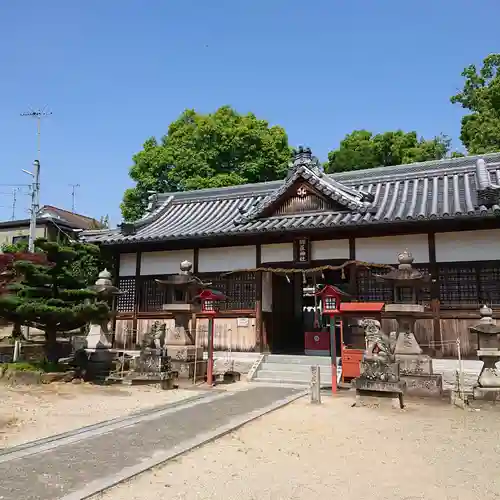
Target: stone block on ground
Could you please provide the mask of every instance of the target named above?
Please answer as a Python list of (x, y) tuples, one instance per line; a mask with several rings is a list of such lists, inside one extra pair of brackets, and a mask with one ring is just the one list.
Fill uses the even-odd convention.
[(441, 375), (420, 375), (411, 374), (407, 375), (402, 375), (401, 378), (406, 384), (406, 394), (413, 396), (426, 397), (441, 397), (443, 393), (443, 383)]
[(432, 364), (432, 360), (430, 356), (424, 355), (404, 355), (396, 354), (395, 358), (398, 363), (399, 361), (400, 370), (400, 374), (403, 375), (411, 374), (420, 375), (426, 374), (429, 375), (433, 374)]
[(196, 360), (203, 360), (203, 347), (196, 347), (193, 345), (167, 345), (166, 348), (168, 357), (169, 355), (172, 361), (181, 361), (190, 362)]
[(371, 407), (375, 406), (380, 407), (389, 407), (395, 409), (404, 409), (403, 394), (399, 392), (376, 392), (357, 390), (355, 404), (352, 406), (363, 407)]
[[(171, 360), (172, 370), (178, 371), (178, 379), (193, 379), (195, 371), (195, 362), (187, 362), (176, 360)], [(206, 375), (207, 371), (207, 366), (208, 362), (205, 360), (201, 360), (196, 362), (196, 379), (204, 379)]]

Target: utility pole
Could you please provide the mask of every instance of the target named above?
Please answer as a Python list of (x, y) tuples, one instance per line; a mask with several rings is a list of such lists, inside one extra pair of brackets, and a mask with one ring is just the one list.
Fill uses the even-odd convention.
[(76, 188), (78, 188), (81, 186), (78, 184), (69, 184), (69, 185), (72, 189), (71, 195), (72, 197), (72, 213), (75, 213), (75, 204)]
[(46, 117), (53, 114), (45, 109), (39, 110), (30, 110), (29, 112), (21, 113), (21, 117), (28, 117), (36, 119), (37, 123), (37, 159), (33, 162), (34, 172), (31, 172), (23, 169), (24, 172), (32, 176), (33, 180), (31, 188), (31, 206), (30, 210), (31, 214), (30, 221), (28, 252), (34, 252), (34, 243), (36, 236), (36, 221), (39, 208), (40, 178), (40, 164), (41, 142), (41, 120)]

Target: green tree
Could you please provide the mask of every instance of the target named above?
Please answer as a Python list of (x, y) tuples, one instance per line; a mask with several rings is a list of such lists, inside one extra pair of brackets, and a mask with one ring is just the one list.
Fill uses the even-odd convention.
[[(69, 271), (75, 279), (83, 282), (87, 286), (93, 285), (97, 279), (100, 272), (106, 268), (112, 272), (114, 268), (114, 264), (112, 258), (99, 247), (91, 244), (77, 242), (66, 244), (70, 248), (76, 253), (76, 257), (72, 260)], [(28, 252), (28, 243), (24, 241), (14, 244), (6, 244), (2, 245), (1, 250), (4, 254), (19, 255), (30, 255)], [(40, 250), (35, 248), (36, 253)]]
[(463, 89), (451, 98), (451, 102), (459, 104), (471, 113), (464, 115), (461, 121), (461, 131), (460, 138), (470, 154), (477, 154), (500, 151), (500, 53), (490, 55), (484, 59), (482, 68), (478, 71), (475, 65), (471, 65), (464, 69), (462, 75), (465, 79)]
[(58, 362), (57, 344), (57, 333), (73, 330), (81, 327), (90, 321), (100, 321), (109, 316), (109, 308), (105, 302), (96, 301), (96, 293), (88, 289), (83, 281), (75, 278), (70, 271), (72, 263), (77, 257), (77, 253), (74, 249), (41, 239), (36, 241), (36, 249), (42, 260), (37, 262), (36, 259), (26, 258), (14, 259), (12, 266), (16, 276), (14, 282), (6, 285), (0, 297), (0, 317), (12, 323), (36, 328), (44, 331), (46, 340), (46, 357), (49, 362)]
[(392, 132), (387, 132), (375, 135), (367, 130), (355, 130), (342, 140), (338, 149), (328, 153), (328, 161), (325, 165), (325, 169), (328, 173), (372, 168), (380, 166), (387, 166), (441, 159), (445, 157), (450, 147), (450, 141), (445, 135), (440, 135), (428, 140), (418, 137), (416, 132), (406, 132), (399, 130)]
[(132, 221), (144, 215), (150, 193), (157, 192), (162, 193), (276, 180), (285, 177), (291, 152), (285, 130), (278, 126), (270, 127), (267, 121), (259, 119), (253, 114), (242, 115), (225, 105), (212, 114), (201, 114), (191, 110), (184, 111), (180, 117), (169, 126), (167, 134), (159, 142), (154, 138), (148, 139), (144, 144), (143, 149), (133, 157), (134, 164), (130, 170), (130, 176), (136, 182), (136, 186), (126, 191), (121, 205), (122, 215), (126, 221)]

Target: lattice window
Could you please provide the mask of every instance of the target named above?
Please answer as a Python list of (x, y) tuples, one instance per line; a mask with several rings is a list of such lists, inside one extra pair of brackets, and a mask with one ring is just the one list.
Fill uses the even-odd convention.
[(142, 277), (140, 283), (140, 291), (139, 312), (152, 312), (161, 311), (163, 306), (167, 301), (167, 287), (157, 284), (156, 279), (165, 279), (168, 277), (164, 275), (160, 276), (152, 276)]
[(478, 274), (476, 265), (461, 264), (443, 265), (439, 267), (439, 279), (440, 301), (443, 306), (452, 307), (469, 306), (477, 309), (479, 301)]
[(500, 263), (496, 265), (490, 265), (486, 264), (481, 266), (478, 273), (481, 302), (491, 306), (500, 306)]
[(242, 272), (244, 273), (222, 274), (204, 274), (200, 277), (205, 281), (209, 281), (212, 283), (211, 287), (223, 293), (228, 297), (227, 301), (220, 303), (220, 309), (228, 311), (233, 310), (240, 310), (255, 309), (256, 293), (256, 277), (255, 272)]
[(135, 277), (123, 277), (119, 279), (119, 283), (118, 287), (122, 292), (126, 292), (117, 297), (117, 312), (133, 312), (135, 307), (136, 289), (136, 281)]
[(393, 294), (392, 287), (380, 280), (376, 279), (375, 274), (370, 269), (362, 268), (357, 268), (357, 276), (358, 300), (363, 301), (375, 301), (392, 302), (393, 298)]

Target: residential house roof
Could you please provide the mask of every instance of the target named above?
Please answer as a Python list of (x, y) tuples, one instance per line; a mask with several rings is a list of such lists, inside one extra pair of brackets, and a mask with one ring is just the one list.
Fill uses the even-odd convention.
[[(395, 166), (345, 172), (329, 175), (322, 173), (319, 163), (308, 151), (301, 149), (292, 162), (289, 175), (284, 181), (278, 181), (221, 188), (152, 195), (146, 216), (132, 224), (123, 224), (114, 230), (84, 231), (81, 236), (88, 241), (104, 244), (123, 244), (236, 235), (330, 228), (343, 226), (384, 225), (404, 222), (477, 217), (488, 218), (500, 216), (500, 153), (496, 153)], [(274, 210), (299, 180), (330, 203), (329, 209), (307, 213), (284, 214)]]
[[(66, 229), (76, 229), (87, 230), (100, 227), (100, 223), (95, 219), (79, 214), (73, 213), (63, 209), (50, 205), (43, 205), (39, 210), (37, 217), (37, 224), (53, 223), (62, 226)], [(0, 228), (7, 228), (5, 229), (29, 226), (30, 222), (30, 219), (18, 219), (16, 220), (4, 221), (0, 222)]]

